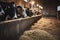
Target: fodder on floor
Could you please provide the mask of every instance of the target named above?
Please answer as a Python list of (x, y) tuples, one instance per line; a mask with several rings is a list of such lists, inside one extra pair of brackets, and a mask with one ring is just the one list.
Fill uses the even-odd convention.
[(18, 39), (20, 40), (56, 40), (52, 35), (45, 31), (38, 29), (33, 30), (25, 31), (23, 35)]

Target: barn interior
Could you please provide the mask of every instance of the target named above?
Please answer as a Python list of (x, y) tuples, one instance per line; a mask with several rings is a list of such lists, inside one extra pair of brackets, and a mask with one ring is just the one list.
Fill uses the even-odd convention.
[[(1, 10), (0, 15), (0, 40), (60, 40), (60, 0), (0, 0), (0, 12)], [(30, 13), (31, 14), (27, 13), (25, 9), (29, 9)], [(11, 3), (14, 4), (16, 5), (11, 5)], [(1, 12), (3, 14), (1, 17)], [(23, 13), (25, 13), (26, 12), (26, 14), (22, 14)], [(17, 8), (17, 12), (16, 10)], [(21, 14), (19, 14), (20, 12)]]

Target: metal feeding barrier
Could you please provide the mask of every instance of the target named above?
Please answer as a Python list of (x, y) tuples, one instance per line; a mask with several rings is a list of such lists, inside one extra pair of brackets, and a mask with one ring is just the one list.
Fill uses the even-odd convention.
[(38, 21), (36, 20), (38, 20), (43, 16), (38, 15), (40, 16), (35, 16), (26, 18), (22, 18), (11, 20), (0, 22), (0, 40), (19, 40), (17, 39), (21, 36), (19, 35), (22, 35), (24, 31), (29, 29), (31, 26), (32, 25), (36, 22)]

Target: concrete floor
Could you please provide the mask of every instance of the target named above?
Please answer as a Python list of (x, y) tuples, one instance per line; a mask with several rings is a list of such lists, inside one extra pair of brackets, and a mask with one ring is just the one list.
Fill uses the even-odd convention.
[(60, 20), (55, 19), (57, 18), (49, 17), (45, 17), (41, 18), (41, 19), (37, 21), (37, 24), (36, 22), (33, 26), (32, 24), (31, 30), (38, 29), (46, 31), (52, 35), (56, 38), (58, 39), (56, 40), (60, 40)]

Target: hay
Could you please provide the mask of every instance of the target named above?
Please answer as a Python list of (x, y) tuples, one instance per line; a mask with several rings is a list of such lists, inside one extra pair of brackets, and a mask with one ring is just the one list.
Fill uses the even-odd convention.
[(33, 30), (25, 31), (23, 35), (18, 39), (20, 40), (55, 40), (55, 39), (52, 35), (45, 31), (38, 29)]

